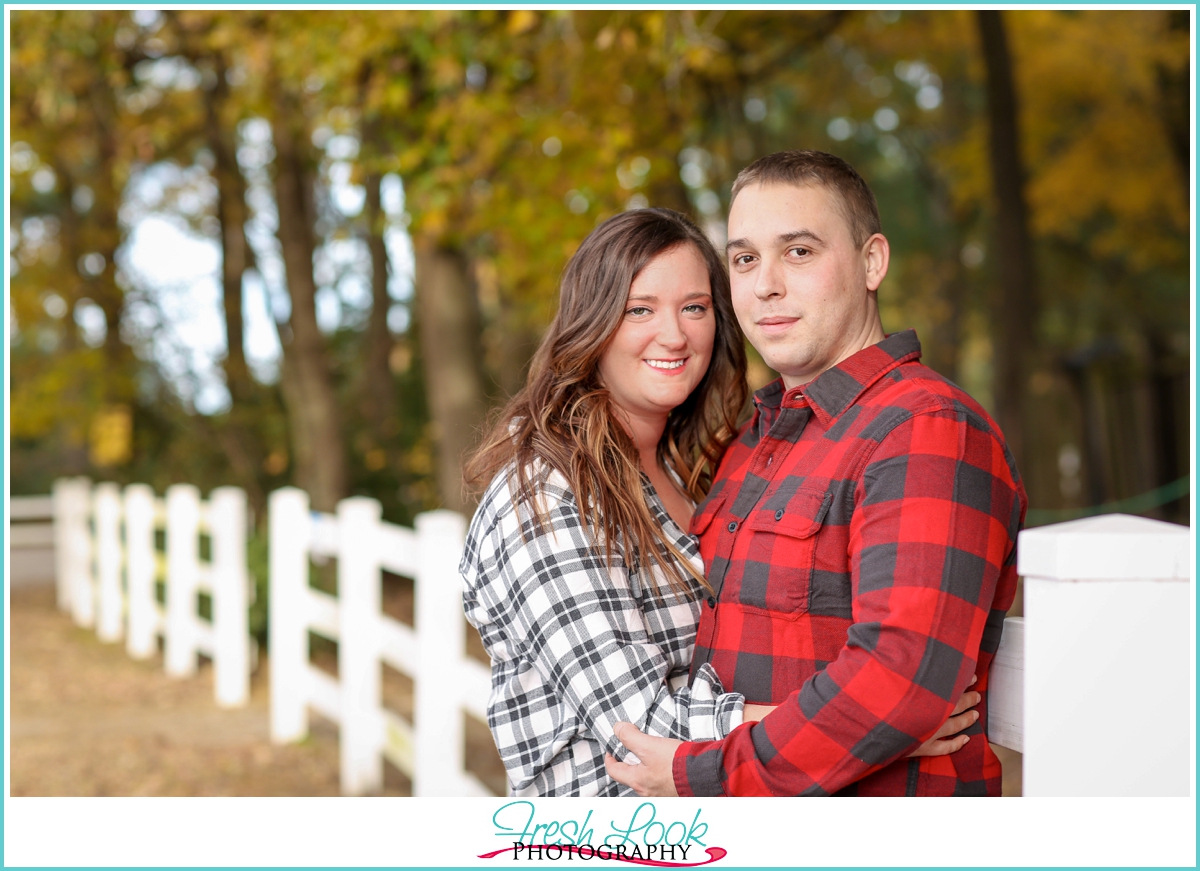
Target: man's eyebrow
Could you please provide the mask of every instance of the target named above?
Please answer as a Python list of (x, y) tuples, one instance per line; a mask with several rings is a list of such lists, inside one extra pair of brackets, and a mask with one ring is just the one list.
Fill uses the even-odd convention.
[[(818, 244), (823, 244), (824, 240), (812, 231), (807, 229), (803, 229), (780, 234), (776, 238), (776, 243), (780, 245), (798, 241), (806, 241)], [(727, 253), (735, 249), (753, 247), (747, 238), (738, 238), (728, 242), (725, 249)]]
[(810, 241), (821, 245), (824, 241), (816, 234), (810, 230), (803, 229), (782, 234), (776, 237), (778, 243), (783, 244), (798, 241)]

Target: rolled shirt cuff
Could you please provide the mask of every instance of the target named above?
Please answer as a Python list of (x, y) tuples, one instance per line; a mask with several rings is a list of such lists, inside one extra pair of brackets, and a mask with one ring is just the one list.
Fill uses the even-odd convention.
[(684, 698), (679, 699), (681, 708), (679, 721), (687, 724), (683, 740), (694, 741), (708, 741), (722, 739), (743, 722), (744, 697), (737, 693), (726, 693), (720, 679), (710, 663), (704, 663), (698, 670)]

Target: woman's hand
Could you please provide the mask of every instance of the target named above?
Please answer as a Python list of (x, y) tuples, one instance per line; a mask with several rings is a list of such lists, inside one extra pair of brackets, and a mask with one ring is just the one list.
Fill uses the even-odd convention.
[[(953, 753), (961, 749), (970, 740), (968, 735), (958, 734), (978, 720), (979, 713), (971, 709), (981, 701), (981, 695), (968, 689), (962, 695), (952, 714), (931, 738), (909, 754), (910, 757), (931, 756), (941, 756)], [(976, 682), (977, 677), (973, 675), (968, 687)]]

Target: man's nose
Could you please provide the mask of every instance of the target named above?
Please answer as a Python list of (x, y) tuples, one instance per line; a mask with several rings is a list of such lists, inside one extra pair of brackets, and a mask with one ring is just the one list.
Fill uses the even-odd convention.
[(783, 294), (783, 285), (780, 265), (768, 258), (763, 258), (755, 271), (754, 294), (761, 299), (766, 299)]

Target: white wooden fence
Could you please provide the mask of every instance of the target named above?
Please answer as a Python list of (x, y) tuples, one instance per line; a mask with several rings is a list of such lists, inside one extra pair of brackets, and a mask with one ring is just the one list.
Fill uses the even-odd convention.
[[(465, 520), (451, 511), (434, 511), (417, 516), (414, 530), (383, 522), (378, 501), (356, 497), (339, 502), (337, 515), (310, 512), (307, 493), (289, 487), (270, 496), (270, 541), (271, 735), (276, 742), (296, 741), (308, 734), (307, 713), (310, 707), (339, 725), (341, 789), (347, 796), (375, 793), (382, 789), (385, 757), (411, 778), (415, 796), (491, 795), (490, 791), (464, 768), (463, 712), (485, 720), (490, 684), (489, 668), (466, 657), (461, 580), (456, 569), (464, 542)], [(415, 580), (415, 630), (381, 613), (381, 574), (383, 570)], [(414, 684), (414, 724), (382, 707), (381, 662), (412, 677)], [(309, 631), (338, 642), (338, 679), (309, 664), (308, 638)], [(337, 558), (337, 598), (309, 586), (309, 565), (312, 557)]]
[[(93, 484), (85, 478), (58, 480), (52, 493), (58, 607), (70, 612), (78, 625), (95, 629), (100, 640), (114, 642), (124, 639), (130, 657), (146, 660), (157, 652), (159, 636), (163, 638), (165, 671), (174, 677), (195, 674), (200, 653), (213, 660), (215, 702), (224, 707), (243, 706), (249, 701), (249, 680), (255, 654), (248, 627), (248, 611), (253, 591), (246, 565), (247, 508), (244, 491), (230, 487), (217, 488), (205, 502), (195, 487), (184, 484), (168, 487), (165, 500), (156, 498), (148, 485), (132, 484), (122, 490), (114, 483)], [(211, 595), (211, 621), (199, 617), (198, 596), (203, 591)], [(210, 536), (211, 561), (199, 559), (200, 535)], [(165, 582), (165, 606), (156, 601), (157, 580)], [(165, 532), (165, 552), (156, 546), (156, 532)]]
[[(448, 511), (418, 516), (415, 532), (381, 522), (379, 503), (368, 499), (345, 499), (336, 516), (310, 513), (305, 493), (286, 489), (271, 495), (272, 734), (277, 741), (296, 741), (307, 733), (306, 711), (309, 706), (341, 725), (341, 788), (346, 795), (379, 791), (385, 756), (413, 778), (414, 795), (471, 795), (486, 791), (463, 767), (462, 710), (485, 720), (489, 685), (487, 668), (465, 657), (458, 562), (466, 522)], [(1025, 618), (1008, 618), (989, 679), (989, 740), (1024, 754), (1024, 795), (1186, 795), (1189, 787), (1190, 587), (1190, 529), (1172, 524), (1122, 515), (1109, 515), (1021, 532), (1018, 569), (1025, 578)], [(416, 632), (380, 613), (380, 569), (415, 578)], [(416, 726), (381, 708), (380, 662), (414, 676)], [(339, 681), (308, 664), (307, 633), (311, 631), (339, 641)], [(308, 587), (309, 558), (337, 557), (338, 598)], [(1156, 748), (1120, 774), (1100, 764), (1114, 746), (1144, 746), (1151, 735)]]
[[(341, 502), (336, 516), (310, 512), (306, 493), (291, 488), (272, 493), (270, 507), (271, 735), (279, 743), (304, 738), (309, 707), (339, 724), (342, 792), (351, 795), (380, 791), (385, 757), (412, 778), (414, 795), (486, 795), (488, 791), (463, 765), (463, 712), (486, 721), (489, 669), (466, 657), (458, 563), (466, 521), (442, 510), (418, 516), (415, 531), (382, 522), (379, 503), (358, 497)], [(1126, 515), (1106, 515), (1023, 531), (1018, 542), (1018, 571), (1024, 578), (1024, 618), (1008, 618), (989, 678), (989, 740), (1022, 753), (1025, 796), (1187, 796), (1194, 766), (1191, 730), (1193, 675), (1193, 540), (1190, 528)], [(59, 604), (81, 625), (93, 627), (107, 641), (124, 637), (132, 657), (152, 655), (158, 633), (165, 636), (166, 667), (173, 675), (192, 672), (198, 651), (213, 656), (219, 704), (241, 704), (247, 696), (251, 651), (248, 644), (244, 493), (224, 487), (203, 504), (195, 487), (177, 485), (160, 501), (142, 484), (125, 488), (73, 479), (55, 484), (53, 509)], [(381, 574), (385, 570), (415, 580), (415, 630), (380, 613)], [(414, 679), (414, 724), (382, 708), (381, 663)], [(338, 641), (338, 679), (309, 663), (308, 632)], [(337, 598), (309, 587), (309, 564), (313, 558), (337, 558)], [(213, 624), (196, 619), (196, 593), (203, 588), (213, 592)], [(1122, 766), (1105, 763), (1114, 747), (1137, 747), (1136, 760)], [(212, 537), (212, 564), (197, 560), (197, 539), (205, 529)], [(155, 577), (167, 579), (166, 608), (154, 600)], [(155, 551), (155, 529), (166, 529), (166, 555)], [(31, 519), (37, 506), (29, 503), (11, 515)]]
[(1195, 764), (1191, 733), (1194, 675), (1192, 568), (1196, 561), (1189, 527), (1115, 513), (1023, 531), (1018, 541), (1018, 570), (1024, 578), (1023, 710), (1016, 722), (1022, 724), (1023, 790), (1024, 796), (1188, 796)]

